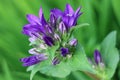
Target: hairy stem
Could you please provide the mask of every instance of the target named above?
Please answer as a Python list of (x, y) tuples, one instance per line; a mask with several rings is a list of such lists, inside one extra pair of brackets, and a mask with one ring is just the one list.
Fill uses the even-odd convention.
[(94, 74), (87, 72), (82, 71), (87, 75), (90, 76), (92, 79), (97, 80), (101, 80), (99, 77)]

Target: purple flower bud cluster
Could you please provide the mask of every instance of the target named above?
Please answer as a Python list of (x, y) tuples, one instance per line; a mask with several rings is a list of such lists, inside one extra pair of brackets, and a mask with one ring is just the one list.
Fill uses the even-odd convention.
[[(92, 65), (93, 68), (96, 68), (97, 67), (97, 68), (104, 69), (105, 68), (105, 65), (102, 58), (100, 51), (96, 49), (94, 52), (94, 59), (93, 60), (91, 58), (88, 58), (89, 63)], [(94, 61), (93, 61), (94, 60)]]
[(104, 69), (105, 65), (102, 58), (101, 53), (100, 54), (99, 50), (96, 49), (94, 52), (94, 61), (91, 60), (93, 59), (88, 58), (89, 63), (94, 67), (92, 68), (100, 67), (98, 68)]
[(98, 67), (99, 65), (99, 67), (104, 69), (105, 65), (102, 59), (101, 54), (98, 50), (95, 50), (94, 53), (94, 60), (97, 65)]
[(97, 65), (102, 62), (102, 60), (100, 52), (97, 50), (95, 50), (94, 53), (94, 58), (95, 62)]
[[(78, 18), (79, 18), (82, 13), (81, 11), (80, 13), (80, 6), (75, 12), (73, 9), (70, 5), (71, 4), (67, 4), (65, 9), (66, 10), (62, 11), (58, 9), (52, 9), (50, 12), (50, 17), (48, 21), (44, 18), (44, 14), (43, 13), (42, 8), (40, 8), (39, 13), (39, 17), (36, 16), (32, 14), (28, 14), (26, 17), (29, 23), (24, 26), (23, 29), (22, 33), (28, 36), (29, 36), (29, 40), (33, 45), (34, 43), (34, 48), (30, 50), (29, 49), (29, 53), (33, 55), (34, 56), (26, 57), (28, 58), (23, 58), (22, 57), (21, 62), (23, 62), (23, 66), (30, 66), (38, 63), (42, 61), (47, 59), (49, 57), (43, 54), (44, 53), (46, 53), (46, 49), (49, 47), (55, 46), (57, 42), (58, 44), (59, 42), (60, 46), (57, 51), (59, 51), (60, 55), (58, 56), (55, 55), (54, 60), (53, 58), (52, 64), (55, 65), (59, 63), (60, 62), (59, 57), (65, 57), (69, 54), (71, 53), (70, 47), (75, 47), (77, 44), (77, 39), (74, 38), (65, 40), (63, 39), (67, 39), (65, 38), (69, 37), (70, 29), (74, 26), (76, 26)], [(39, 58), (39, 59), (37, 58), (38, 56)]]

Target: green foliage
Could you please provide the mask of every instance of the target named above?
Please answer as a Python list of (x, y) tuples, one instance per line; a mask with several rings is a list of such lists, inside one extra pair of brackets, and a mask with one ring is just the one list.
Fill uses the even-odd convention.
[[(89, 72), (95, 74), (95, 70), (93, 70), (93, 69), (90, 64), (89, 64), (83, 48), (79, 45), (77, 45), (75, 52), (74, 52), (72, 57), (66, 60), (61, 62), (61, 63), (54, 66), (55, 65), (52, 65), (50, 61), (51, 61), (50, 59), (46, 60), (47, 61), (42, 62), (39, 64), (32, 66), (28, 68), (28, 71), (31, 71), (31, 76), (30, 80), (32, 80), (32, 79), (36, 72), (40, 71), (42, 73), (49, 76), (55, 77), (64, 78), (70, 74), (72, 70), (73, 71), (77, 71), (77, 70)], [(54, 49), (56, 50), (55, 47)], [(54, 52), (53, 49), (52, 51)]]
[(49, 56), (50, 56), (50, 60), (52, 60), (54, 58), (56, 50), (59, 48), (59, 43), (58, 44), (57, 42), (55, 46), (49, 47), (47, 51)]
[(112, 0), (112, 5), (114, 9), (116, 15), (115, 15), (118, 20), (119, 26), (120, 24), (120, 16), (119, 12), (120, 14), (120, 10), (119, 6), (120, 0)]
[(118, 64), (119, 60), (119, 53), (116, 47), (116, 31), (114, 31), (110, 33), (104, 40), (101, 45), (101, 51), (104, 62), (105, 64), (106, 70), (105, 74), (106, 73), (108, 79), (112, 79), (111, 78), (114, 74)]
[(75, 26), (70, 30), (71, 32), (77, 30), (82, 27), (89, 26), (89, 24), (88, 23), (85, 23)]

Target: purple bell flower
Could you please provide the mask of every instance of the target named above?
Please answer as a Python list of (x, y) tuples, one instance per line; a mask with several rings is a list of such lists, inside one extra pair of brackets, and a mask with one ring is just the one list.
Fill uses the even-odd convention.
[[(59, 44), (59, 47), (58, 47), (56, 52), (54, 53), (55, 55), (53, 61), (52, 59), (52, 64), (55, 65), (60, 63), (60, 60), (62, 60), (62, 58), (59, 59), (59, 57), (64, 57), (69, 56), (71, 57), (72, 56), (71, 52), (74, 53), (69, 49), (74, 49), (73, 46), (74, 48), (77, 44), (77, 39), (74, 39), (70, 40), (69, 37), (70, 31), (69, 31), (71, 27), (75, 26), (77, 22), (77, 20), (82, 13), (80, 11), (81, 8), (79, 7), (75, 12), (73, 9), (69, 4), (67, 4), (65, 9), (66, 10), (62, 11), (58, 9), (52, 9), (50, 13), (50, 17), (48, 21), (45, 20), (44, 15), (41, 7), (39, 11), (39, 15), (38, 17), (32, 14), (28, 14), (26, 17), (29, 23), (30, 24), (26, 24), (23, 28), (23, 29), (22, 33), (28, 36), (29, 36), (29, 41), (31, 42), (30, 46), (31, 44), (33, 47), (33, 48), (29, 50), (29, 53), (33, 55), (33, 56), (28, 57), (24, 58), (21, 59), (21, 62), (23, 62), (23, 66), (30, 66), (38, 63), (42, 61), (47, 59), (47, 56), (44, 54), (39, 54), (42, 53), (49, 53), (47, 52), (46, 52), (48, 47), (51, 48), (52, 48), (52, 46)], [(58, 50), (58, 52), (59, 56), (56, 54)]]
[(43, 26), (47, 24), (46, 19), (45, 21), (44, 15), (42, 9), (43, 8), (40, 8), (39, 13), (39, 18), (42, 25)]
[(51, 14), (52, 14), (56, 17), (54, 18), (58, 18), (57, 19), (63, 16), (63, 12), (60, 10), (55, 8), (51, 10)]
[(55, 15), (57, 19), (58, 18), (60, 17), (63, 22), (65, 25), (66, 26), (69, 28), (76, 25), (78, 19), (82, 13), (81, 11), (80, 13), (81, 8), (79, 7), (75, 12), (73, 9), (70, 5), (71, 4), (67, 4), (66, 7), (66, 8), (63, 13), (61, 10), (57, 9), (55, 9), (51, 10), (51, 13)]
[(102, 60), (100, 52), (97, 50), (95, 50), (94, 53), (94, 59), (97, 65), (102, 62)]
[(47, 24), (47, 23), (44, 17), (42, 10), (42, 8), (40, 8), (39, 13), (39, 18), (36, 16), (32, 14), (29, 14), (26, 16), (28, 21), (29, 21), (29, 23), (34, 25), (39, 24), (41, 26), (43, 26)]
[(41, 24), (38, 17), (32, 14), (27, 14), (26, 17), (30, 24), (37, 25), (35, 24), (40, 24), (41, 26)]
[(24, 58), (21, 58), (20, 61), (23, 62), (23, 66), (31, 66), (36, 64), (47, 59), (47, 56), (44, 54), (38, 54), (40, 55), (36, 55)]
[(77, 20), (80, 16), (82, 13), (83, 12), (80, 12), (81, 7), (80, 9), (80, 7), (74, 12), (73, 8), (69, 5), (71, 4), (67, 4), (66, 7), (66, 8), (63, 15), (62, 19), (65, 25), (70, 28), (71, 27), (76, 25), (77, 21)]
[(67, 48), (63, 48), (63, 47), (59, 50), (61, 50), (61, 55), (64, 57), (66, 57), (67, 54), (69, 54), (69, 49)]
[(22, 33), (28, 36), (31, 36), (39, 30), (37, 29), (36, 25), (28, 24), (24, 26), (23, 29)]
[(37, 16), (30, 14), (29, 14), (26, 16), (28, 21), (29, 21), (30, 24), (28, 24), (23, 27), (23, 31), (22, 32), (26, 35), (31, 36), (31, 34), (33, 34), (40, 33), (45, 34), (45, 30), (44, 26), (48, 24), (47, 23), (44, 17), (42, 10), (42, 8), (40, 8), (39, 15), (39, 19)]

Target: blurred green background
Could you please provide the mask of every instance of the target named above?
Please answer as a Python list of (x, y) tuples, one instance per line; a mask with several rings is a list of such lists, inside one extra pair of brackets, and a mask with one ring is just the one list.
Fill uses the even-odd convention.
[[(28, 23), (26, 19), (26, 14), (30, 13), (33, 14), (38, 15), (39, 8), (42, 7), (45, 15), (46, 19), (48, 19), (50, 9), (54, 8), (58, 8), (62, 10), (64, 10), (66, 3), (70, 3), (74, 9), (75, 9), (80, 6), (82, 6), (82, 10), (83, 14), (79, 19), (78, 24), (85, 23), (89, 23), (90, 25), (89, 27), (85, 27), (80, 29), (79, 33), (76, 33), (76, 36), (84, 47), (88, 56), (92, 57), (94, 49), (98, 47), (98, 46), (104, 38), (108, 33), (114, 30), (117, 30), (117, 45), (116, 45), (120, 52), (120, 0), (0, 0), (0, 80), (29, 80), (30, 72), (26, 72), (26, 68), (24, 67), (22, 67), (22, 63), (18, 60), (21, 58), (29, 55), (27, 51), (31, 48), (27, 45), (29, 44), (28, 39), (29, 38), (21, 33), (21, 32), (23, 25), (27, 24)], [(38, 73), (34, 78), (34, 80), (94, 80), (92, 79), (81, 72), (73, 72), (66, 78), (62, 79), (54, 78)], [(113, 80), (120, 80), (120, 62), (113, 78)]]

